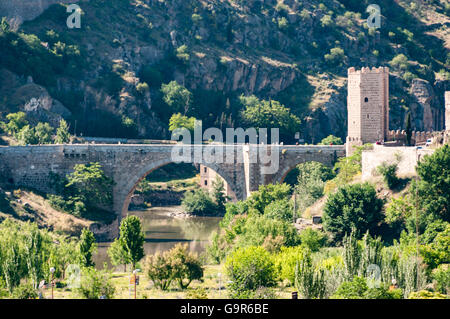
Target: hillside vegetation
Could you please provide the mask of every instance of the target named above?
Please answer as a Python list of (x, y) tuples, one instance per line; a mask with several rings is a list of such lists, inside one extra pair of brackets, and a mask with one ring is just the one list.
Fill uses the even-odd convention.
[[(23, 109), (32, 97), (38, 98), (37, 108), (63, 115), (70, 121), (72, 129), (87, 135), (160, 138), (170, 138), (168, 128), (170, 116), (177, 112), (203, 120), (205, 127), (247, 126), (254, 123), (243, 118), (242, 111), (246, 106), (240, 95), (255, 95), (262, 100), (277, 100), (302, 122), (298, 130), (308, 142), (318, 141), (330, 134), (346, 137), (346, 69), (351, 66), (389, 66), (391, 70), (391, 129), (404, 128), (405, 113), (411, 109), (413, 116), (413, 126), (420, 130), (426, 127), (442, 128), (443, 114), (443, 91), (449, 88), (450, 55), (449, 24), (450, 7), (444, 0), (420, 1), (384, 0), (375, 2), (381, 6), (382, 24), (380, 29), (368, 28), (366, 10), (369, 0), (337, 0), (307, 1), (286, 0), (244, 1), (233, 0), (219, 1), (93, 0), (78, 2), (82, 10), (81, 29), (68, 29), (66, 25), (67, 13), (63, 4), (52, 5), (36, 19), (25, 23), (15, 30), (4, 20), (0, 29), (1, 56), (0, 66), (10, 71), (0, 70), (0, 111), (4, 114)], [(169, 91), (161, 90), (161, 86), (175, 80), (181, 87), (171, 85)], [(290, 142), (294, 132), (289, 131), (283, 138)], [(431, 111), (434, 117), (430, 120), (423, 115)]]

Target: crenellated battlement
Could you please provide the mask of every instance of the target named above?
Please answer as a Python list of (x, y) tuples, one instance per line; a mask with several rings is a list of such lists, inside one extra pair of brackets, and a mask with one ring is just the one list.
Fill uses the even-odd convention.
[[(425, 143), (428, 139), (435, 138), (441, 138), (445, 140), (443, 141), (448, 141), (450, 138), (450, 131), (411, 131), (411, 143), (416, 144)], [(406, 130), (389, 130), (387, 136), (387, 141), (406, 141)]]
[(380, 73), (389, 74), (389, 68), (387, 67), (371, 67), (373, 68), (368, 67), (364, 67), (360, 70), (357, 70), (353, 67), (352, 67), (348, 69), (348, 73), (349, 75), (356, 74), (378, 74)]

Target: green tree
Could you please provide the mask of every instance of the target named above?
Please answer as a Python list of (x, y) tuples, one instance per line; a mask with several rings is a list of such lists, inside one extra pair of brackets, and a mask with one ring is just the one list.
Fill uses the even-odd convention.
[(406, 124), (406, 142), (407, 146), (410, 146), (411, 144), (412, 131), (411, 120), (411, 112), (409, 112), (407, 113)]
[(37, 144), (48, 144), (52, 142), (52, 140), (53, 128), (47, 123), (45, 123), (39, 122), (34, 129), (37, 142)]
[(159, 252), (154, 255), (149, 255), (146, 260), (146, 272), (148, 277), (154, 284), (158, 288), (162, 290), (167, 290), (172, 282), (173, 280), (173, 271), (171, 261), (168, 257), (168, 250), (163, 253)]
[(15, 113), (11, 113), (6, 116), (6, 118), (8, 121), (7, 123), (1, 122), (0, 125), (3, 130), (9, 135), (13, 136), (17, 134), (20, 130), (28, 124), (28, 122), (26, 118), (26, 114), (23, 112), (19, 112)]
[(137, 262), (144, 257), (144, 250), (143, 246), (145, 238), (142, 228), (141, 220), (136, 216), (128, 216), (122, 220), (120, 227), (120, 235), (119, 239), (123, 248), (123, 249), (128, 257), (128, 259), (131, 263), (134, 271)]
[(112, 179), (106, 176), (99, 163), (92, 163), (88, 164), (76, 164), (74, 168), (74, 172), (67, 176), (68, 182), (67, 187), (74, 186), (79, 196), (82, 196), (89, 205), (94, 207), (100, 205), (110, 205), (112, 202), (112, 189), (113, 183)]
[(295, 187), (295, 192), (297, 197), (300, 210), (304, 210), (313, 204), (324, 195), (325, 182), (335, 176), (332, 170), (323, 164), (318, 162), (307, 162), (298, 165), (297, 168), (298, 175), (297, 179), (297, 183)]
[(217, 214), (217, 206), (206, 190), (201, 188), (186, 192), (182, 201), (182, 207), (186, 213), (201, 216), (209, 216)]
[(198, 280), (202, 279), (203, 275), (203, 268), (201, 263), (196, 254), (189, 252), (187, 244), (186, 245), (178, 244), (174, 248), (170, 250), (168, 255), (171, 262), (172, 270), (173, 271), (172, 276), (174, 280), (176, 280), (181, 290), (182, 289), (186, 289), (190, 284), (194, 280)]
[(110, 258), (111, 262), (114, 266), (123, 265), (124, 267), (124, 272), (126, 272), (126, 265), (130, 262), (129, 257), (129, 256), (123, 246), (121, 241), (117, 239), (115, 239), (111, 244), (107, 252)]
[(18, 141), (19, 145), (33, 145), (38, 143), (35, 132), (35, 129), (29, 126), (30, 125), (25, 125), (15, 136)]
[(68, 123), (63, 119), (61, 119), (59, 125), (59, 126), (56, 131), (55, 143), (58, 144), (64, 144), (69, 142), (70, 140), (70, 136)]
[(179, 84), (175, 81), (172, 81), (167, 84), (162, 84), (161, 89), (162, 94), (163, 92), (163, 99), (166, 104), (171, 108), (172, 113), (181, 113), (185, 115), (187, 114), (191, 107), (193, 99), (192, 93), (183, 86)]
[(251, 197), (247, 200), (250, 207), (255, 209), (261, 214), (263, 214), (266, 207), (271, 203), (277, 200), (282, 200), (288, 198), (291, 192), (291, 187), (287, 184), (275, 184), (263, 185), (259, 186), (258, 191), (252, 193)]
[(264, 212), (264, 217), (272, 219), (276, 219), (288, 222), (292, 222), (293, 216), (293, 208), (290, 201), (287, 199), (282, 199), (280, 200), (276, 200), (271, 203), (267, 206), (265, 207)]
[(389, 162), (384, 162), (379, 166), (377, 168), (377, 172), (383, 176), (384, 181), (389, 188), (389, 189), (393, 189), (399, 184), (400, 180), (397, 176), (398, 165), (397, 163), (389, 164), (387, 163)]
[(270, 129), (271, 128), (279, 128), (280, 132), (280, 137), (283, 139), (288, 139), (292, 140), (292, 136), (298, 131), (301, 123), (300, 119), (295, 115), (291, 113), (290, 109), (282, 105), (279, 101), (271, 100), (267, 101), (258, 99), (255, 95), (247, 96), (241, 95), (240, 100), (243, 107), (241, 114), (241, 118), (244, 124), (248, 127), (253, 127), (257, 129), (264, 128)]
[(326, 62), (333, 66), (340, 66), (344, 62), (345, 58), (346, 57), (343, 49), (339, 47), (335, 47), (330, 50), (330, 53), (324, 55), (324, 58)]
[[(417, 165), (416, 170), (420, 178), (416, 185), (419, 198), (418, 200), (426, 213), (442, 219), (446, 221), (450, 221), (450, 145), (447, 144), (437, 150), (431, 156), (425, 156)], [(412, 194), (416, 193), (413, 188)]]
[(225, 204), (228, 198), (227, 197), (225, 193), (224, 183), (222, 179), (217, 175), (213, 183), (213, 187), (212, 196), (217, 206), (217, 212), (220, 216), (225, 214)]
[(93, 263), (92, 256), (95, 251), (96, 251), (97, 247), (96, 241), (94, 235), (91, 231), (86, 228), (84, 228), (80, 237), (80, 241), (78, 245), (78, 249), (80, 254), (80, 262), (82, 266), (87, 267), (91, 267), (95, 266), (94, 261)]
[(188, 117), (179, 113), (177, 113), (172, 115), (169, 121), (169, 131), (174, 131), (177, 129), (184, 128), (188, 129), (192, 135), (194, 131), (196, 118), (194, 117)]
[(323, 218), (324, 229), (333, 234), (335, 241), (339, 242), (347, 234), (351, 232), (353, 227), (356, 231), (356, 237), (361, 238), (364, 233), (368, 231), (372, 234), (376, 233), (378, 229), (378, 225), (383, 219), (382, 211), (383, 201), (377, 197), (376, 191), (374, 187), (368, 183), (360, 184), (348, 185), (341, 188), (335, 193), (329, 196), (325, 204)]
[(323, 139), (322, 140), (319, 144), (320, 145), (341, 145), (343, 144), (342, 139), (333, 135), (329, 135), (329, 136)]

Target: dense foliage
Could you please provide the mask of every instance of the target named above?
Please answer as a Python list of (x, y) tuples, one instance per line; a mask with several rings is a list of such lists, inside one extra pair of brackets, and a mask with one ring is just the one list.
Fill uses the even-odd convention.
[(333, 234), (334, 240), (338, 242), (355, 227), (357, 235), (360, 238), (367, 230), (372, 234), (377, 234), (379, 224), (383, 219), (382, 209), (383, 207), (383, 201), (377, 197), (376, 190), (372, 185), (366, 183), (364, 184), (357, 184), (345, 186), (341, 188), (335, 193), (330, 195), (325, 205), (323, 219), (325, 229)]

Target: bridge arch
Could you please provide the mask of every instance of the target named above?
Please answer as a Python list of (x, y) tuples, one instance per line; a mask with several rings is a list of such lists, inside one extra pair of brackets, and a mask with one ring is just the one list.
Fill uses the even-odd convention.
[[(170, 158), (164, 159), (146, 164), (138, 168), (134, 174), (129, 175), (125, 181), (117, 183), (116, 188), (120, 187), (115, 193), (119, 195), (114, 199), (116, 208), (116, 212), (120, 212), (119, 221), (128, 214), (128, 208), (131, 201), (131, 198), (139, 182), (143, 180), (146, 176), (157, 169), (174, 162)], [(232, 192), (236, 195), (237, 190), (233, 188), (233, 181), (229, 175), (220, 164), (212, 163), (201, 163), (202, 165), (207, 167), (213, 170), (225, 180), (230, 187)]]
[(323, 164), (331, 168), (332, 168), (337, 159), (337, 154), (333, 153), (323, 154), (321, 156), (317, 156), (306, 154), (308, 156), (298, 156), (289, 158), (285, 160), (283, 158), (280, 162), (280, 169), (277, 173), (273, 175), (272, 179), (272, 183), (276, 184), (278, 183), (280, 184), (284, 182), (288, 174), (300, 164), (310, 162), (318, 162)]

